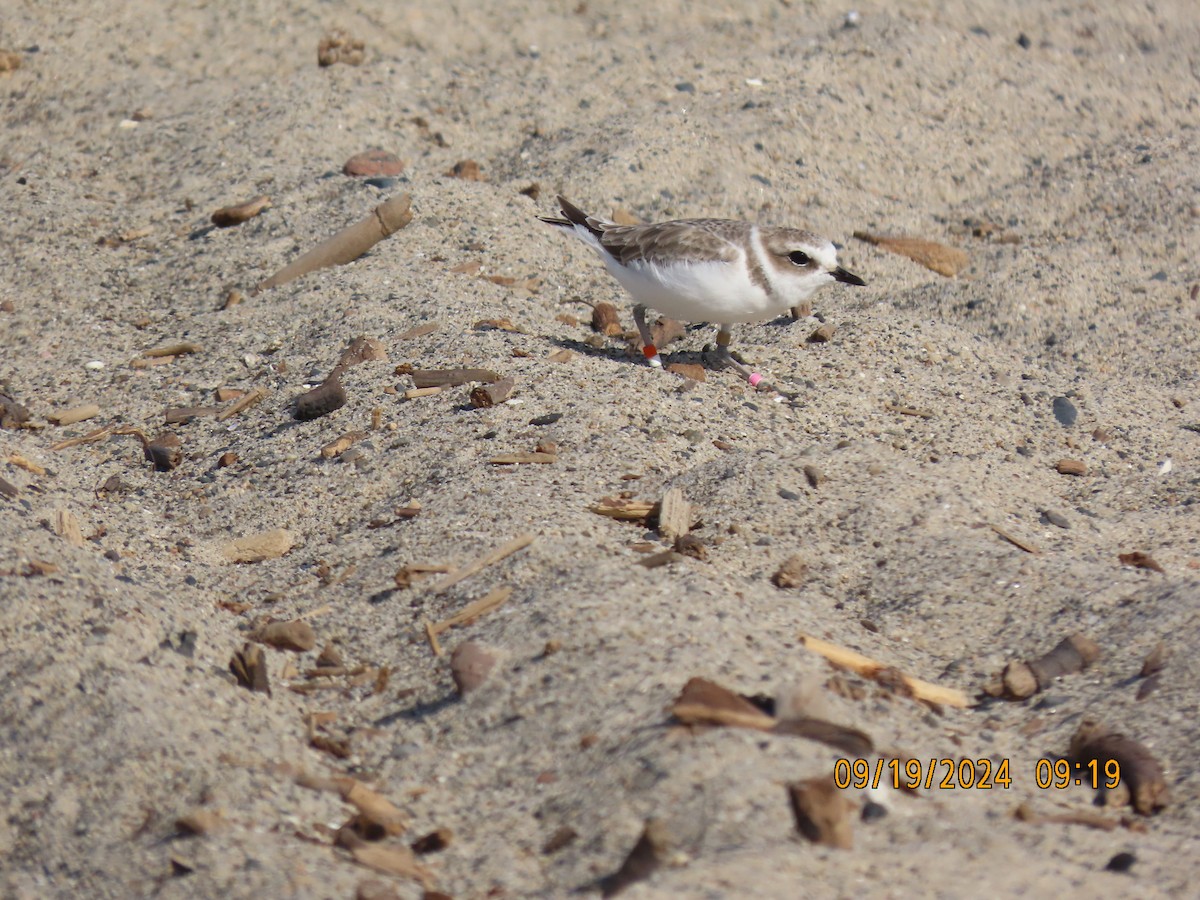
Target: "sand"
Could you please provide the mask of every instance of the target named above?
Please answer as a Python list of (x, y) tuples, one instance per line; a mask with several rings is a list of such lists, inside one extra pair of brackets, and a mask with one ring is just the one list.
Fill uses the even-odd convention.
[[(426, 887), (457, 897), (563, 897), (617, 871), (651, 818), (665, 838), (649, 874), (626, 897), (1184, 896), (1200, 859), (1198, 728), (1200, 400), (1197, 377), (1200, 259), (1200, 20), (1187, 0), (1131, 5), (974, 2), (838, 5), (825, 2), (406, 4), (154, 4), (138, 1), (110, 13), (86, 3), (9, 3), (0, 18), (0, 43), (21, 65), (0, 75), (0, 390), (31, 413), (25, 427), (0, 429), (0, 658), (0, 894), (13, 897), (272, 897), (421, 896)], [(711, 215), (809, 227), (832, 238), (867, 288), (826, 287), (808, 317), (738, 327), (734, 346), (781, 389), (767, 395), (710, 366), (702, 383), (648, 368), (622, 337), (593, 334), (587, 303), (615, 302), (629, 330), (628, 302), (586, 247), (537, 222), (559, 192), (591, 212), (654, 220)], [(795, 830), (785, 785), (830, 774), (843, 752), (810, 740), (737, 728), (684, 729), (669, 710), (691, 677), (794, 704), (869, 735), (878, 751), (921, 759), (1009, 761), (1011, 788), (850, 791), (852, 848), (813, 845)], [(1171, 802), (1154, 816), (1097, 806), (1090, 788), (1038, 788), (1037, 760), (1058, 758), (1088, 717), (1140, 741), (1163, 765)], [(408, 823), (389, 848), (449, 828), (449, 846), (420, 856), (428, 881), (373, 872), (333, 842), (355, 808), (297, 778), (353, 777), (397, 805)], [(359, 259), (254, 295), (253, 286), (391, 196), (411, 194), (414, 221)], [(1037, 657), (1074, 632), (1098, 643), (1100, 659), (1025, 701), (979, 698), (1007, 662)], [(671, 546), (650, 524), (612, 521), (588, 509), (606, 496), (652, 501), (682, 489), (702, 551), (649, 569), (638, 562)], [(971, 698), (971, 708), (929, 707), (829, 664), (800, 645), (806, 632)], [(300, 617), (316, 632), (311, 651), (262, 648), (272, 695), (238, 686), (229, 664), (264, 620)], [(486, 368), (516, 380), (510, 403), (473, 409), (468, 384), (410, 400), (404, 366)], [(387, 355), (344, 370), (345, 406), (309, 422), (295, 420), (295, 404), (361, 335), (380, 341)], [(949, 278), (852, 236), (856, 231), (917, 237), (965, 250), (968, 266)], [(412, 563), (460, 568), (527, 533), (532, 544), (439, 592), (436, 575), (401, 589), (395, 574)], [(180, 465), (155, 472), (134, 433), (52, 449), (103, 426), (179, 437)], [(488, 679), (460, 698), (448, 654), (472, 640), (495, 657)], [(267, 393), (243, 412), (166, 426), (165, 409), (218, 406), (219, 388)], [(340, 172), (348, 157), (374, 147), (404, 159), (402, 175), (370, 185)], [(226, 559), (232, 540), (281, 528), (292, 538), (285, 555), (246, 564)], [(446, 656), (433, 655), (424, 628), (499, 588), (512, 589), (501, 606), (438, 635)], [(317, 65), (317, 43), (336, 26), (364, 42), (362, 64)], [(294, 692), (330, 643), (352, 671), (315, 693)], [(702, 363), (714, 329), (699, 324), (666, 348), (667, 362)], [(213, 228), (210, 213), (263, 194), (272, 206), (235, 228)], [(1170, 653), (1156, 690), (1138, 700), (1142, 660), (1160, 641)], [(1019, 805), (1041, 814), (1096, 813), (1115, 828), (1017, 820)], [(541, 447), (555, 462), (497, 466), (488, 460)], [(183, 341), (197, 351), (147, 366), (143, 352)], [(796, 584), (778, 588), (771, 577), (792, 556), (804, 566)], [(177, 820), (201, 810), (220, 826), (189, 836)], [(100, 414), (67, 426), (50, 418), (85, 403)], [(366, 433), (341, 457), (320, 450), (348, 432)], [(447, 176), (461, 160), (477, 161), (483, 180)], [(1062, 459), (1081, 461), (1087, 474), (1060, 474)], [(1121, 563), (1140, 551), (1159, 569)]]

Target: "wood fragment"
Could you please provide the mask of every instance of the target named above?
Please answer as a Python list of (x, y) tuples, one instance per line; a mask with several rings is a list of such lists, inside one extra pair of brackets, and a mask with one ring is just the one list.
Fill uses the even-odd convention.
[(52, 423), (59, 426), (66, 426), (95, 417), (100, 414), (101, 410), (97, 404), (85, 404), (50, 414), (46, 417)]
[(415, 387), (419, 388), (456, 386), (472, 382), (494, 383), (500, 381), (502, 376), (492, 370), (479, 368), (453, 368), (449, 369), (414, 370), (411, 375)]
[(853, 845), (851, 815), (855, 807), (844, 791), (838, 789), (832, 775), (800, 780), (788, 785), (788, 794), (797, 830), (811, 842), (841, 849), (851, 849)]
[(1133, 551), (1133, 552), (1119, 554), (1118, 559), (1121, 565), (1151, 570), (1165, 575), (1165, 571), (1150, 555), (1140, 551)]
[(624, 521), (639, 521), (643, 522), (648, 519), (655, 508), (656, 504), (652, 502), (619, 497), (607, 497), (589, 507), (590, 511), (606, 517)]
[(356, 779), (348, 777), (339, 777), (332, 779), (343, 800), (354, 806), (360, 816), (377, 826), (387, 835), (396, 836), (407, 830), (408, 824), (404, 813), (384, 796)]
[(176, 819), (175, 824), (177, 831), (187, 834), (201, 836), (217, 833), (225, 829), (227, 824), (219, 810), (198, 808)]
[(440, 393), (450, 389), (451, 385), (438, 386), (423, 388), (414, 388), (405, 391), (402, 396), (404, 400), (411, 400)]
[(321, 458), (329, 459), (340, 455), (356, 443), (368, 437), (367, 433), (362, 431), (352, 431), (344, 434), (323, 446), (320, 451)]
[(831, 341), (836, 332), (836, 326), (830, 323), (826, 323), (819, 326), (807, 336), (806, 343), (825, 343)]
[(141, 358), (148, 359), (162, 357), (173, 357), (201, 352), (202, 348), (197, 344), (189, 342), (181, 342), (144, 351), (140, 354)]
[(692, 677), (685, 685), (672, 708), (672, 713), (678, 721), (688, 725), (713, 725), (749, 728), (769, 732), (775, 727), (777, 720), (741, 696), (707, 679)]
[(863, 231), (854, 231), (854, 237), (880, 247), (890, 252), (905, 256), (925, 267), (945, 277), (954, 277), (969, 264), (969, 256), (960, 249), (920, 238), (878, 235)]
[(479, 617), (501, 606), (512, 595), (512, 589), (508, 587), (499, 587), (483, 597), (469, 604), (457, 613), (436, 623), (424, 622), (426, 634), (435, 655), (442, 656), (443, 652), (438, 640), (439, 636), (450, 628), (470, 623)]
[(168, 365), (174, 362), (176, 358), (175, 356), (161, 356), (157, 357), (145, 358), (139, 357), (130, 361), (129, 366), (135, 369), (145, 369), (153, 367)]
[(801, 555), (792, 555), (785, 560), (771, 577), (772, 584), (781, 589), (790, 589), (802, 586), (805, 582), (808, 569), (807, 563)]
[(1024, 699), (1048, 688), (1056, 678), (1086, 670), (1101, 654), (1099, 646), (1082, 634), (1072, 634), (1059, 642), (1053, 649), (1035, 660), (1011, 662), (1007, 664), (998, 681), (994, 681), (984, 688), (985, 693), (1015, 700)]
[(299, 652), (306, 652), (316, 646), (316, 636), (312, 626), (300, 618), (287, 621), (275, 621), (269, 622), (256, 629), (251, 635), (252, 640), (279, 648)]
[(407, 588), (433, 574), (445, 574), (453, 571), (452, 567), (439, 564), (426, 564), (412, 563), (402, 567), (394, 574), (394, 580), (397, 588)]
[(360, 335), (352, 341), (340, 357), (336, 366), (343, 369), (348, 368), (370, 361), (387, 361), (387, 355), (385, 347), (379, 340)]
[(80, 548), (84, 547), (86, 543), (82, 534), (78, 518), (68, 509), (56, 509), (54, 513), (54, 530), (57, 535), (63, 538), (71, 545)]
[(472, 389), (469, 395), (470, 402), (474, 408), (490, 408), (503, 402), (508, 398), (515, 386), (515, 379), (510, 376), (488, 385), (481, 385)]
[(176, 407), (166, 409), (164, 413), (165, 423), (171, 425), (188, 424), (197, 418), (215, 416), (219, 411), (218, 407), (212, 406), (194, 407)]
[(223, 556), (230, 562), (244, 563), (257, 562), (280, 557), (287, 553), (294, 544), (294, 536), (286, 529), (276, 529), (270, 531), (249, 535), (226, 544), (222, 550)]
[(547, 361), (558, 363), (566, 363), (574, 358), (575, 352), (567, 348), (563, 348), (553, 352), (547, 356)]
[(603, 898), (612, 897), (634, 884), (651, 876), (667, 859), (671, 843), (671, 835), (664, 821), (654, 818), (646, 820), (642, 834), (617, 871), (601, 879), (599, 884)]
[(908, 416), (929, 419), (934, 418), (934, 413), (930, 411), (924, 410), (909, 406), (890, 402), (885, 404), (885, 408), (889, 411)]
[(411, 843), (411, 849), (416, 853), (422, 855), (441, 851), (450, 845), (453, 839), (453, 833), (450, 828), (440, 827), (426, 834)]
[(242, 412), (263, 400), (269, 393), (266, 388), (259, 386), (242, 396), (228, 408), (219, 413), (217, 417), (218, 421), (224, 421)]
[(685, 560), (685, 556), (673, 549), (674, 548), (647, 555), (637, 560), (636, 564), (647, 569), (653, 569), (681, 561)]
[(1036, 545), (1013, 535), (999, 526), (992, 524), (990, 526), (993, 532), (1006, 541), (1012, 544), (1023, 551), (1036, 555), (1040, 555), (1041, 551)]
[(377, 243), (393, 234), (411, 222), (410, 195), (404, 194), (386, 200), (360, 221), (342, 230), (256, 286), (255, 294), (286, 283), (312, 271), (330, 266), (347, 264), (359, 258)]
[(345, 828), (339, 832), (339, 843), (348, 850), (355, 861), (376, 871), (386, 874), (413, 879), (427, 885), (432, 883), (432, 878), (428, 869), (417, 862), (412, 850), (406, 846), (366, 842), (356, 836), (348, 847), (340, 835), (351, 833)]
[[(874, 681), (881, 673), (896, 671), (883, 663), (846, 648), (801, 633), (798, 638), (806, 648), (824, 657), (836, 666), (848, 669)], [(903, 682), (917, 700), (928, 703), (964, 708), (970, 706), (971, 702), (963, 692), (957, 689), (938, 685), (906, 675), (901, 675)]]
[(37, 476), (44, 476), (47, 472), (43, 467), (27, 459), (23, 456), (19, 454), (13, 453), (6, 458), (9, 463), (18, 467)]
[(1059, 460), (1056, 464), (1056, 471), (1060, 474), (1075, 476), (1084, 476), (1088, 474), (1088, 469), (1086, 465), (1083, 461), (1069, 458), (1065, 458)]
[(0, 476), (0, 496), (10, 500), (16, 499), (20, 493), (19, 489), (14, 485)]
[(682, 490), (673, 486), (665, 492), (658, 505), (658, 532), (665, 539), (672, 542), (687, 534), (690, 530), (692, 518), (692, 506), (685, 498)]
[(592, 306), (591, 326), (594, 331), (607, 336), (616, 336), (623, 333), (615, 305), (607, 302), (598, 302)]
[(170, 432), (164, 431), (151, 440), (145, 441), (143, 445), (144, 457), (153, 464), (156, 471), (164, 472), (173, 470), (183, 461), (182, 442), (178, 436)]
[(1099, 813), (1087, 811), (1073, 811), (1061, 813), (1042, 814), (1037, 812), (1027, 803), (1021, 803), (1014, 812), (1014, 817), (1020, 821), (1032, 824), (1077, 824), (1104, 831), (1113, 831), (1121, 824), (1118, 820), (1107, 817)]
[(220, 228), (227, 228), (241, 224), (257, 216), (272, 205), (270, 199), (265, 195), (260, 195), (250, 200), (220, 208), (214, 211), (210, 218), (213, 224)]
[(520, 536), (497, 548), (480, 559), (454, 572), (433, 587), (433, 594), (442, 593), (463, 580), (498, 562), (506, 557), (527, 547), (535, 541), (535, 535), (527, 533)]
[(272, 693), (270, 687), (265, 656), (262, 650), (258, 645), (251, 643), (245, 643), (241, 651), (235, 651), (229, 665), (231, 671), (241, 686), (256, 692), (266, 693), (269, 697)]
[(1138, 677), (1146, 678), (1158, 673), (1165, 667), (1169, 654), (1165, 642), (1159, 641), (1144, 659)]
[(1119, 783), (1128, 788), (1134, 812), (1148, 817), (1164, 809), (1169, 804), (1169, 792), (1163, 768), (1155, 756), (1140, 741), (1112, 731), (1095, 720), (1085, 719), (1071, 738), (1067, 754), (1068, 758), (1077, 763), (1084, 764), (1095, 761), (1100, 763), (1101, 786), (1108, 778), (1103, 766), (1110, 760), (1115, 760), (1119, 766)]
[(557, 462), (558, 457), (556, 453), (534, 452), (518, 452), (516, 453), (502, 454), (488, 459), (489, 464), (494, 465), (539, 464), (548, 464)]
[(57, 451), (85, 444), (99, 442), (105, 440), (113, 434), (113, 426), (105, 426), (94, 430), (84, 435), (57, 442), (50, 447), (50, 451)]
[(671, 363), (666, 366), (666, 371), (692, 381), (699, 382), (707, 382), (707, 374), (703, 366), (695, 364), (683, 363)]
[(431, 321), (411, 328), (403, 332), (394, 339), (398, 342), (407, 341), (433, 333), (440, 327), (440, 323), (436, 321)]

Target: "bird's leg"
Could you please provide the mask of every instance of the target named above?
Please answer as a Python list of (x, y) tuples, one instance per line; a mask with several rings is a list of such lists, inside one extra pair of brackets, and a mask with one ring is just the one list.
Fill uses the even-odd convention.
[(646, 309), (644, 305), (638, 304), (633, 307), (633, 316), (644, 346), (642, 351), (650, 366), (660, 368), (664, 365), (661, 358), (653, 343), (651, 333), (645, 318)]
[(763, 390), (772, 390), (771, 385), (764, 383), (762, 375), (734, 358), (729, 348), (732, 336), (728, 326), (721, 326), (716, 337), (718, 359), (724, 365), (733, 369), (753, 387)]

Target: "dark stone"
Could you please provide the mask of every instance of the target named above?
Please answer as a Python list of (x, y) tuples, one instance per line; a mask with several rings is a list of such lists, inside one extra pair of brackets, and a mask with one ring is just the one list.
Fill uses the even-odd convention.
[(1077, 419), (1077, 410), (1073, 403), (1066, 397), (1059, 396), (1054, 398), (1052, 406), (1055, 418), (1065, 427), (1069, 427), (1074, 425)]

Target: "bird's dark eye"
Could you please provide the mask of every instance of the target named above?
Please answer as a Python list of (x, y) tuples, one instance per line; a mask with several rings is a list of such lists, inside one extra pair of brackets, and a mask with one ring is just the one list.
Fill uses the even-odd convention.
[(802, 251), (797, 250), (789, 253), (788, 256), (789, 260), (795, 265), (799, 267), (805, 267), (809, 265), (811, 261), (810, 256)]

